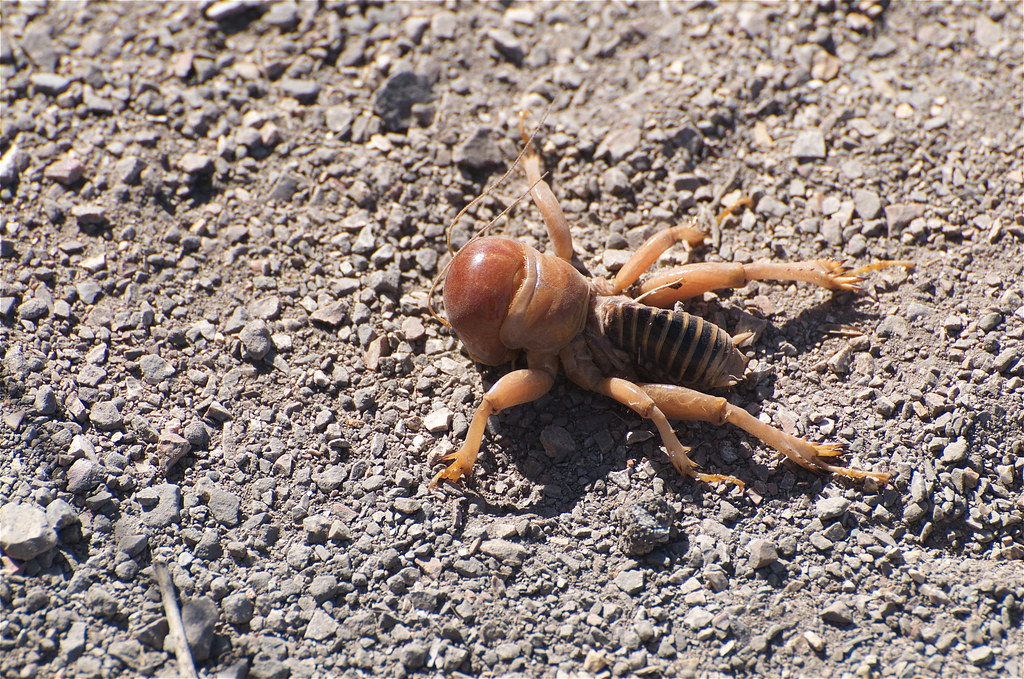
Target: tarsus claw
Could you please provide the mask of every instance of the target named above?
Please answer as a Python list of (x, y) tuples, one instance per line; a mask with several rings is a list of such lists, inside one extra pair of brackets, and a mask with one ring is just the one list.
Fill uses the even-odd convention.
[(830, 259), (819, 260), (819, 261), (834, 289), (849, 291), (856, 291), (860, 289), (858, 284), (864, 280), (861, 276), (852, 275), (850, 267), (845, 266), (842, 262)]
[[(852, 478), (871, 478), (883, 485), (888, 482), (890, 475), (885, 473), (873, 472), (830, 464), (819, 460), (810, 460), (811, 464), (819, 471), (825, 471)], [(844, 446), (840, 444), (812, 444), (817, 458), (829, 458), (837, 456), (844, 452)]]
[(817, 455), (823, 457), (834, 457), (842, 454), (844, 450), (844, 446), (841, 444), (812, 444), (814, 447)]
[(909, 270), (915, 267), (914, 262), (898, 260), (883, 260), (875, 262), (856, 268), (851, 268), (837, 261), (828, 259), (819, 262), (826, 267), (828, 276), (838, 289), (849, 291), (856, 291), (860, 289), (858, 284), (865, 280), (861, 275), (869, 272), (891, 267), (899, 266)]
[(449, 463), (447, 467), (436, 474), (429, 485), (430, 490), (436, 489), (443, 479), (456, 485), (463, 477), (468, 475), (470, 469), (464, 469), (462, 462), (457, 452), (442, 457), (439, 462)]

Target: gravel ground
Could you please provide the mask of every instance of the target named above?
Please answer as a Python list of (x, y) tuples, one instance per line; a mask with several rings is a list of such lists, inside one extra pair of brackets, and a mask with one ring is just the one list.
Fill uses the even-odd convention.
[[(0, 238), (0, 672), (4, 677), (173, 675), (176, 667), (152, 564), (168, 563), (202, 676), (530, 675), (1021, 676), (1024, 583), (1024, 240), (1021, 4), (823, 0), (815, 3), (399, 4), (223, 1), (212, 3), (2, 3)], [(691, 308), (733, 331), (755, 330), (750, 375), (728, 398), (808, 439), (848, 443), (847, 463), (894, 474), (885, 488), (802, 472), (737, 430), (680, 423), (679, 435), (706, 469), (743, 478), (748, 490), (691, 483), (673, 472), (648, 421), (562, 380), (547, 397), (492, 418), (478, 470), (465, 489), (430, 493), (431, 460), (460, 444), (480, 393), (504, 371), (477, 368), (427, 312), (425, 291), (447, 257), (443, 232), (458, 211), (510, 165), (518, 149), (518, 110), (547, 115), (539, 136), (552, 186), (572, 223), (580, 265), (605, 276), (652, 231), (750, 195), (756, 203), (694, 254), (707, 260), (912, 259), (919, 268), (874, 273), (859, 296), (764, 282), (698, 300)], [(516, 173), (458, 225), (457, 244), (524, 191)], [(523, 203), (499, 227), (506, 235), (545, 247), (537, 210)]]

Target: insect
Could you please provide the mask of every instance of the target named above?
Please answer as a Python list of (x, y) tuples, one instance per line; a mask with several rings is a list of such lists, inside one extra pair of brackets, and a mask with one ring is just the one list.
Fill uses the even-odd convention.
[(448, 465), (434, 476), (431, 488), (443, 481), (455, 483), (470, 474), (477, 459), (488, 417), (505, 409), (537, 399), (550, 390), (560, 369), (578, 386), (608, 396), (653, 422), (674, 468), (683, 476), (714, 482), (744, 483), (735, 477), (700, 472), (668, 420), (691, 420), (736, 425), (807, 470), (887, 482), (889, 474), (838, 466), (831, 461), (843, 451), (840, 444), (814, 444), (767, 424), (723, 398), (701, 391), (735, 385), (745, 375), (746, 359), (736, 346), (749, 334), (734, 337), (705, 319), (673, 308), (676, 303), (717, 289), (741, 287), (754, 280), (802, 281), (833, 290), (859, 290), (860, 274), (892, 266), (914, 267), (910, 261), (880, 261), (853, 270), (830, 258), (802, 262), (690, 263), (643, 276), (661, 254), (677, 243), (701, 244), (707, 234), (698, 226), (682, 225), (661, 230), (644, 242), (612, 279), (586, 277), (572, 265), (572, 238), (565, 215), (541, 172), (541, 160), (523, 127), (524, 149), (506, 176), (519, 164), (526, 174), (530, 196), (543, 217), (550, 240), (551, 255), (506, 237), (477, 235), (461, 248), (439, 276), (444, 276), (443, 301), (450, 325), (473, 360), (496, 367), (525, 354), (526, 367), (505, 374), (486, 392), (474, 414), (462, 447), (441, 459)]

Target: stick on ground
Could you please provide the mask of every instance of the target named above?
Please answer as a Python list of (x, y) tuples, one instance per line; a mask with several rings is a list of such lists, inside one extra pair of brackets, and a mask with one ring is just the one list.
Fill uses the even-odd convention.
[(180, 675), (189, 679), (199, 679), (195, 668), (185, 632), (173, 585), (166, 565), (162, 563), (153, 563), (154, 574), (161, 592), (166, 616), (168, 620), (169, 629)]

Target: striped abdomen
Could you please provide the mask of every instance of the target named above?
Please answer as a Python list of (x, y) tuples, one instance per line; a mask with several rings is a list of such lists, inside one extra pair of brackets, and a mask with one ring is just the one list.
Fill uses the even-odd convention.
[(603, 335), (617, 347), (632, 357), (639, 373), (646, 379), (659, 382), (697, 387), (729, 387), (743, 377), (745, 359), (735, 347), (730, 335), (719, 327), (699, 317), (684, 312), (650, 307), (625, 298), (605, 299), (600, 305), (598, 316)]

